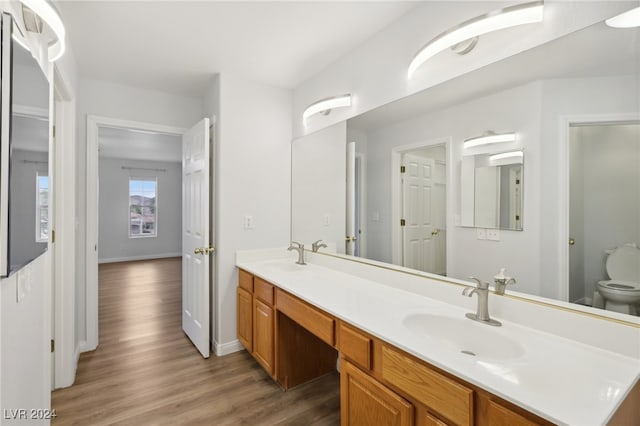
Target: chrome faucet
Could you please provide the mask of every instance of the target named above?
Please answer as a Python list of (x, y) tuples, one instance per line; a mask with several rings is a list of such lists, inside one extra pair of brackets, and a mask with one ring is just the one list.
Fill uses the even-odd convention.
[(312, 244), (312, 252), (318, 252), (320, 248), (327, 248), (327, 245), (323, 243), (321, 244), (320, 244), (322, 240), (318, 240), (313, 243)]
[(300, 265), (306, 265), (305, 261), (304, 260), (304, 245), (298, 242), (292, 241), (290, 246), (288, 247), (287, 251), (296, 250), (298, 253), (298, 260), (295, 262)]
[(477, 310), (475, 314), (467, 312), (466, 317), (476, 321), (494, 326), (501, 326), (501, 322), (491, 319), (489, 315), (488, 304), (489, 284), (475, 277), (468, 277), (477, 282), (477, 287), (465, 287), (462, 293), (465, 296), (471, 297), (473, 294), (477, 294)]

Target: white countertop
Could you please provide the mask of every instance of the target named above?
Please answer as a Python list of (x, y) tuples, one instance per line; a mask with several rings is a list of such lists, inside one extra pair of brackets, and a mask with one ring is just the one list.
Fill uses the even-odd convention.
[(605, 424), (626, 396), (640, 376), (640, 361), (611, 352), (502, 320), (502, 327), (493, 327), (468, 320), (468, 328), (481, 327), (477, 332), (496, 333), (500, 339), (512, 343), (517, 350), (508, 358), (494, 353), (482, 354), (480, 349), (475, 357), (463, 354), (445, 341), (433, 339), (409, 329), (402, 321), (410, 314), (431, 314), (451, 320), (465, 319), (466, 311), (457, 306), (314, 264), (300, 266), (288, 259), (237, 260), (237, 266), (264, 279), (321, 309), (401, 349), (464, 380), (487, 390), (554, 423), (573, 425), (592, 425)]

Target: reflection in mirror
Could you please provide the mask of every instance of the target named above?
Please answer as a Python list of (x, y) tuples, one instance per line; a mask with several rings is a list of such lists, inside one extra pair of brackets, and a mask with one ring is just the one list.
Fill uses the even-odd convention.
[(38, 256), (46, 250), (49, 237), (49, 121), (49, 84), (39, 65), (29, 52), (13, 40), (12, 120), (11, 118), (9, 200), (9, 272), (15, 271)]
[[(300, 164), (312, 165), (317, 170), (330, 169), (344, 178), (345, 172), (332, 168), (344, 161), (335, 157), (341, 152), (345, 157), (347, 142), (355, 142), (356, 180), (360, 179), (356, 200), (356, 255), (374, 260), (463, 279), (473, 275), (489, 281), (504, 266), (517, 280), (516, 292), (590, 305), (598, 305), (592, 298), (598, 281), (612, 278), (605, 271), (605, 251), (629, 243), (639, 243), (638, 177), (628, 176), (623, 190), (629, 195), (624, 201), (612, 200), (609, 208), (632, 215), (635, 227), (590, 247), (592, 230), (583, 230), (582, 250), (594, 250), (600, 257), (580, 257), (570, 264), (568, 255), (574, 256), (574, 246), (568, 247), (569, 155), (573, 155), (569, 142), (569, 128), (572, 123), (638, 120), (640, 113), (640, 52), (637, 48), (640, 32), (639, 28), (615, 29), (599, 23), (348, 120), (339, 150), (333, 141), (330, 155), (315, 145), (312, 159), (294, 148), (292, 158), (293, 163), (292, 238), (313, 241), (321, 228), (321, 206), (312, 207), (300, 192), (323, 194), (322, 205), (341, 204), (345, 197), (344, 189), (336, 190), (333, 202), (328, 195), (334, 191), (318, 178), (308, 187), (299, 180)], [(402, 187), (401, 165), (407, 151), (431, 145), (445, 146), (444, 160), (433, 163), (435, 173), (444, 176), (438, 186), (443, 192), (431, 206), (438, 205), (445, 217), (430, 229), (442, 237), (442, 267), (424, 259), (429, 250), (422, 250), (419, 259), (404, 256), (408, 239), (402, 225), (415, 222), (401, 216), (403, 196)], [(464, 226), (465, 211), (475, 215), (475, 206), (469, 207), (461, 193), (465, 185), (464, 160), (485, 153), (478, 147), (463, 149), (463, 142), (471, 137), (485, 133), (487, 128), (498, 131), (517, 130), (518, 139), (500, 144), (498, 153), (527, 151), (527, 168), (520, 164), (492, 169), (494, 198), (491, 222), (482, 222), (482, 226), (507, 228), (484, 233)], [(428, 229), (425, 225), (415, 242), (416, 248), (436, 247), (435, 241), (424, 238)], [(497, 179), (510, 176), (516, 183), (519, 175), (520, 188), (511, 188)], [(509, 188), (509, 202), (502, 203), (496, 186)], [(598, 265), (599, 274), (574, 274), (589, 265)], [(423, 181), (430, 166), (420, 165), (415, 179)], [(613, 183), (606, 179), (600, 179), (602, 193), (611, 192)], [(569, 288), (569, 266), (578, 283)], [(297, 140), (294, 144), (316, 136), (312, 134)], [(590, 192), (584, 195), (585, 199), (600, 196)], [(424, 215), (416, 222), (427, 223)], [(509, 217), (508, 223), (496, 218)], [(593, 168), (584, 166), (584, 174)], [(615, 220), (604, 216), (603, 221)]]
[(493, 154), (480, 154), (473, 156), (463, 156), (461, 166), (461, 225), (479, 228), (513, 230), (522, 230), (523, 165), (523, 151), (512, 151), (512, 152)]

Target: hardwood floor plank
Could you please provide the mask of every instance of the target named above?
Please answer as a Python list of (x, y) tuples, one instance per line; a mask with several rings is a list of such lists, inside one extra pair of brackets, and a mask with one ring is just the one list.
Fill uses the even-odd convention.
[(54, 426), (79, 425), (306, 425), (339, 425), (339, 375), (331, 374), (284, 393), (245, 350), (222, 357), (203, 359), (181, 329), (181, 258), (148, 261), (115, 263), (99, 265), (99, 312), (100, 344), (95, 352), (81, 354), (74, 386), (52, 392), (52, 407), (57, 411)]

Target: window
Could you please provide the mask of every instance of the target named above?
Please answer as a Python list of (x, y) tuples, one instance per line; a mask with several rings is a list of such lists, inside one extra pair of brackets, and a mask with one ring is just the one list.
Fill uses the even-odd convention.
[(37, 189), (36, 198), (37, 196), (36, 205), (37, 206), (36, 213), (36, 242), (47, 242), (49, 238), (48, 217), (48, 212), (49, 179), (48, 175), (43, 175), (37, 174)]
[(153, 237), (157, 236), (157, 216), (156, 212), (157, 200), (157, 178), (129, 178), (129, 238), (146, 237)]

